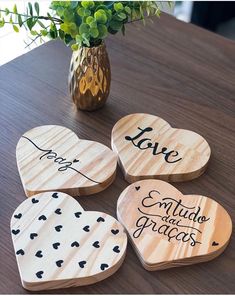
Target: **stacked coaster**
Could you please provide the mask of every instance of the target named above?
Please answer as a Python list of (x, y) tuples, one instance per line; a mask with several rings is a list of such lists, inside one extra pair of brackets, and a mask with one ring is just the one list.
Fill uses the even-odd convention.
[(119, 221), (123, 224), (127, 231), (131, 242), (143, 266), (148, 270), (159, 270), (179, 266), (192, 264), (207, 261), (213, 259), (222, 253), (226, 247), (230, 238), (232, 230), (232, 225), (231, 218), (223, 207), (215, 201), (208, 197), (197, 195), (184, 195), (171, 185), (163, 181), (157, 180), (143, 180), (132, 184), (123, 191), (118, 199), (117, 214)]
[(127, 237), (121, 224), (114, 218), (104, 213), (94, 211), (90, 212), (84, 210), (75, 199), (63, 193), (57, 192), (49, 192), (36, 195), (24, 201), (15, 211), (11, 220), (11, 230), (14, 247), (23, 287), (29, 290), (42, 290), (85, 285), (88, 285), (102, 280), (113, 274), (121, 265), (125, 257), (127, 242)]
[(120, 119), (114, 126), (112, 132), (112, 148), (118, 155), (120, 167), (122, 168), (125, 178), (128, 182), (132, 183), (139, 180), (153, 178), (160, 179), (166, 181), (184, 181), (193, 179), (201, 175), (205, 170), (210, 157), (211, 150), (206, 140), (198, 134), (192, 131), (181, 129), (172, 128), (169, 123), (159, 117), (148, 114), (138, 113), (128, 115)]

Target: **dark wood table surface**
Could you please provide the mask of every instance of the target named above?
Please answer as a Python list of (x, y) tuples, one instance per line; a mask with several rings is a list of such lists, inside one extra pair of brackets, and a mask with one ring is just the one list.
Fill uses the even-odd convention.
[[(163, 14), (160, 20), (156, 19), (145, 27), (140, 22), (128, 25), (126, 36), (117, 35), (109, 37), (106, 43), (110, 58), (112, 70), (111, 92), (105, 107), (92, 113), (77, 111), (68, 95), (67, 80), (71, 51), (60, 42), (50, 42), (11, 62), (0, 67), (0, 175), (1, 179), (0, 208), (0, 293), (29, 293), (21, 287), (20, 279), (11, 240), (9, 225), (11, 216), (14, 210), (25, 198), (16, 165), (15, 152), (16, 145), (21, 135), (26, 131), (36, 126), (48, 124), (57, 124), (70, 128), (82, 138), (101, 142), (110, 147), (110, 138), (111, 130), (116, 121), (129, 113), (144, 112), (159, 115), (174, 126), (196, 131), (207, 139), (212, 149), (212, 154), (208, 169), (199, 179), (174, 185), (185, 194), (199, 194), (211, 197), (220, 203), (230, 214), (234, 223), (235, 213), (234, 179), (235, 155), (234, 150), (235, 138), (235, 42), (189, 24), (183, 23)], [(130, 244), (123, 266), (113, 276), (99, 283), (90, 286), (48, 291), (47, 293), (210, 293), (235, 293), (235, 240), (233, 236), (229, 245), (221, 256), (210, 262), (162, 271), (148, 272), (141, 265)], [(103, 211), (116, 217), (116, 204), (119, 194), (127, 185), (119, 168), (113, 184), (103, 192), (90, 197), (78, 197), (79, 202), (87, 210)]]

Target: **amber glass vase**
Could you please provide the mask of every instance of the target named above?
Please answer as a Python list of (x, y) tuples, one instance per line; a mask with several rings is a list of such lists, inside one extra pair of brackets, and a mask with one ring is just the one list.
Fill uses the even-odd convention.
[(71, 96), (74, 102), (78, 109), (83, 110), (92, 111), (102, 107), (105, 103), (108, 97), (110, 90), (111, 72), (110, 68), (110, 64), (105, 44), (103, 43), (96, 47), (89, 48), (87, 47), (83, 47), (76, 51), (74, 51), (71, 60), (69, 78), (69, 88)]

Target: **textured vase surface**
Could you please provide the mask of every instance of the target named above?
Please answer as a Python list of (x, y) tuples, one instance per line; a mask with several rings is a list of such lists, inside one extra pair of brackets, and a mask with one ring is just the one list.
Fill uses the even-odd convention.
[(73, 52), (71, 60), (69, 78), (69, 88), (71, 96), (78, 109), (91, 111), (99, 108), (103, 106), (107, 99), (109, 94), (110, 88), (111, 75), (110, 64), (105, 44), (104, 43), (98, 46), (90, 48), (86, 47), (83, 47), (78, 50)]

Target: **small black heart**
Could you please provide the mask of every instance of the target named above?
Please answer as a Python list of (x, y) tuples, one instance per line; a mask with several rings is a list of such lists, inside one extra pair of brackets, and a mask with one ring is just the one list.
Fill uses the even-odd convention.
[(61, 267), (64, 261), (62, 260), (58, 260), (57, 262), (56, 260), (56, 265), (59, 267)]
[(42, 252), (40, 249), (39, 251), (37, 251), (35, 255), (36, 257), (41, 258), (43, 257)]
[(55, 210), (55, 213), (59, 215), (62, 214), (61, 209), (59, 208)]
[(22, 255), (22, 256), (26, 253), (21, 249), (17, 251), (16, 254), (17, 255)]
[(107, 267), (108, 269), (109, 265), (105, 263), (104, 263), (102, 264), (101, 264), (100, 268), (103, 272)]
[(59, 225), (55, 227), (55, 230), (58, 232), (60, 232), (63, 226), (61, 225)]
[(220, 244), (218, 243), (214, 241), (213, 240), (212, 246), (218, 246)]
[(135, 188), (137, 192), (140, 188), (140, 186), (137, 186)]
[(117, 229), (112, 229), (111, 232), (115, 235), (119, 233), (119, 230)]
[(83, 230), (87, 232), (91, 231), (90, 230), (89, 227), (91, 226), (88, 225), (84, 227)]
[(22, 215), (21, 213), (14, 215), (14, 218), (19, 219), (23, 216)]
[(100, 248), (99, 241), (95, 241), (93, 244), (94, 247), (96, 248)]
[(20, 232), (20, 229), (14, 230), (13, 228), (12, 232), (15, 236), (16, 235)]
[(32, 240), (39, 235), (36, 233), (31, 233), (30, 236), (31, 241)]
[(115, 246), (113, 249), (114, 252), (119, 253), (120, 253), (120, 251), (119, 246)]
[(58, 198), (58, 193), (53, 193), (52, 196), (54, 198)]
[(54, 243), (52, 244), (54, 245), (52, 245), (54, 249), (58, 249), (58, 248), (60, 245), (60, 243), (58, 242)]
[(32, 198), (32, 203), (34, 204), (39, 202), (40, 201), (34, 198)]
[(74, 241), (71, 245), (71, 247), (79, 247), (79, 243), (76, 241)]
[(73, 163), (76, 163), (80, 161), (76, 159), (75, 159), (74, 158)]
[(97, 222), (105, 222), (105, 219), (103, 217), (99, 217), (97, 220)]
[(81, 212), (77, 212), (73, 214), (78, 218), (80, 218), (80, 217), (82, 213)]
[(78, 263), (81, 268), (85, 268), (84, 267), (87, 262), (85, 261), (81, 261)]
[(38, 219), (39, 220), (44, 220), (45, 221), (47, 219), (45, 215), (41, 215)]
[(44, 272), (42, 271), (38, 271), (36, 274), (36, 276), (40, 279), (41, 279)]

